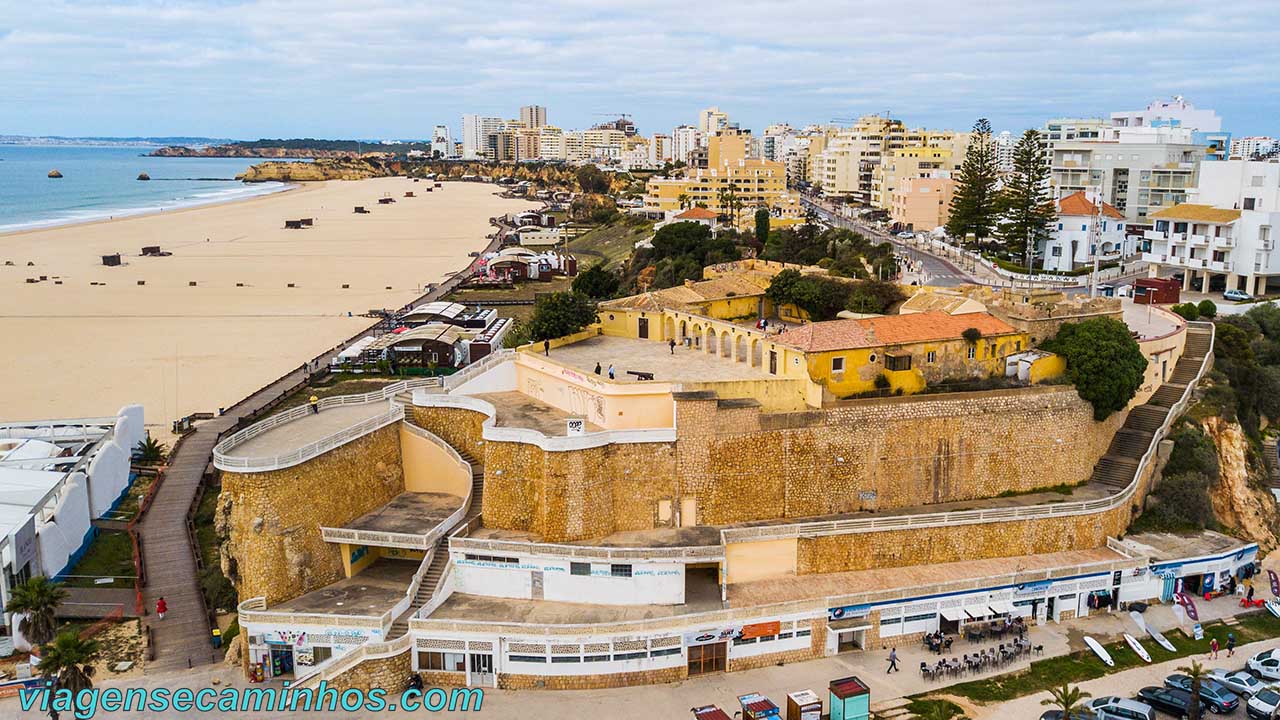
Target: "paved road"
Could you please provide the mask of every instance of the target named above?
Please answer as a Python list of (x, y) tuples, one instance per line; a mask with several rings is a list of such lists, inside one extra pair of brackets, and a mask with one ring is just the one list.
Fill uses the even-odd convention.
[(838, 216), (819, 204), (807, 199), (802, 203), (829, 224), (858, 232), (881, 241), (891, 242), (902, 254), (921, 263), (925, 282), (930, 285), (948, 287), (979, 282), (976, 278), (950, 261), (923, 251), (899, 240), (895, 237), (876, 228), (850, 219)]

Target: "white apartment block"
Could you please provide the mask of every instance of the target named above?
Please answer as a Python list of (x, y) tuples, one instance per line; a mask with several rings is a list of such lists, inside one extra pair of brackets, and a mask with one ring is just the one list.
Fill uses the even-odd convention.
[(1153, 101), (1144, 110), (1111, 112), (1111, 124), (1116, 127), (1154, 127), (1158, 126), (1181, 127), (1196, 131), (1216, 133), (1221, 131), (1221, 118), (1215, 111), (1207, 109), (1199, 109), (1179, 95), (1168, 101)]
[(992, 142), (998, 171), (1002, 174), (1010, 174), (1014, 168), (1014, 150), (1018, 139), (1009, 131), (1002, 131), (993, 137)]
[(1203, 164), (1190, 202), (1162, 210), (1152, 215), (1156, 225), (1144, 235), (1151, 243), (1150, 252), (1143, 254), (1153, 276), (1172, 270), (1182, 271), (1184, 289), (1191, 289), (1197, 278), (1206, 292), (1215, 289), (1215, 280), (1222, 277), (1225, 289), (1239, 289), (1255, 295), (1265, 295), (1269, 278), (1280, 274), (1280, 254), (1274, 252), (1276, 227), (1280, 227), (1280, 161), (1228, 160)]
[(698, 128), (705, 146), (705, 139), (728, 127), (729, 121), (727, 113), (720, 111), (718, 107), (713, 106), (700, 111)]
[(670, 135), (660, 134), (654, 134), (648, 143), (649, 160), (652, 165), (659, 166), (667, 162), (671, 162), (673, 158), (673, 143)]
[(487, 152), (489, 135), (499, 132), (504, 126), (503, 118), (496, 117), (489, 117), (466, 113), (463, 117), (463, 159), (477, 159), (485, 157)]
[(1229, 154), (1231, 158), (1247, 160), (1259, 155), (1264, 155), (1275, 152), (1280, 148), (1280, 140), (1267, 136), (1247, 136), (1249, 137), (1233, 138), (1231, 141)]
[(450, 128), (446, 125), (435, 125), (433, 130), (431, 143), (433, 151), (440, 151), (443, 157), (448, 157), (454, 155), (454, 145), (452, 139)]
[(539, 128), (539, 158), (543, 160), (558, 160), (562, 161), (567, 159), (567, 151), (565, 134), (560, 128), (552, 126), (544, 126)]
[(1194, 139), (1192, 130), (1167, 127), (1104, 127), (1096, 131), (1090, 130), (1072, 139), (1063, 138), (1050, 141), (1050, 181), (1056, 196), (1062, 197), (1078, 191), (1100, 191), (1102, 199), (1121, 211), (1130, 222), (1146, 222), (1149, 215), (1161, 209), (1185, 202), (1188, 190), (1194, 186), (1197, 169), (1205, 156), (1206, 147)]
[(672, 153), (674, 161), (689, 163), (690, 155), (700, 146), (702, 135), (698, 128), (687, 125), (681, 125), (674, 129), (672, 135), (673, 148)]

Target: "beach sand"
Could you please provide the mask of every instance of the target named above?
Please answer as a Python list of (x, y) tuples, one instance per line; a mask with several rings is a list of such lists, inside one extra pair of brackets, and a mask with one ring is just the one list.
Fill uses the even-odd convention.
[[(217, 412), (373, 323), (359, 314), (375, 308), (399, 308), (471, 261), (467, 253), (485, 248), (490, 217), (533, 206), (529, 202), (498, 198), (492, 185), (451, 182), (432, 192), (406, 178), (380, 178), (364, 181), (315, 183), (282, 193), (230, 203), (117, 220), (0, 235), (0, 333), (6, 349), (0, 388), (0, 421), (112, 415), (125, 403), (143, 403), (148, 427), (167, 435), (170, 421), (193, 412)], [(313, 228), (284, 230), (285, 219), (314, 218)], [(169, 257), (140, 257), (141, 247), (154, 245), (174, 254)], [(103, 267), (101, 255), (121, 253), (121, 267)], [(364, 205), (371, 214), (354, 215), (353, 206)], [(43, 275), (50, 279), (29, 285), (25, 279)], [(395, 204), (378, 205), (382, 196), (396, 197)]]

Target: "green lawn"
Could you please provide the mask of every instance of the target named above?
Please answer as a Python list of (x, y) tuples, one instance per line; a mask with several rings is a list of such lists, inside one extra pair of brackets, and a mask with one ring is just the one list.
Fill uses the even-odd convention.
[[(1087, 650), (1033, 662), (1028, 670), (958, 684), (945, 688), (931, 690), (928, 694), (953, 694), (984, 703), (1002, 702), (1069, 684), (1075, 684), (1147, 664), (1132, 651), (1123, 640), (1104, 646), (1115, 662), (1115, 667), (1107, 668), (1092, 652)], [(1217, 621), (1204, 624), (1205, 638), (1198, 642), (1179, 632), (1170, 632), (1166, 635), (1176, 648), (1176, 652), (1166, 651), (1148, 638), (1140, 638), (1155, 663), (1207, 653), (1209, 640), (1215, 636), (1225, 646), (1227, 632), (1235, 632), (1238, 645), (1280, 635), (1280, 620), (1265, 613), (1240, 618), (1240, 626), (1232, 629)]]
[(639, 218), (624, 216), (608, 224), (594, 229), (567, 243), (567, 250), (579, 257), (580, 266), (584, 268), (593, 264), (598, 260), (615, 266), (626, 262), (634, 248), (635, 243), (648, 237), (652, 232), (652, 223)]
[(140, 508), (140, 503), (156, 480), (157, 476), (147, 473), (138, 475), (130, 487), (127, 493), (121, 500), (110, 517), (116, 519), (127, 521), (134, 519), (137, 515)]
[(285, 398), (270, 414), (273, 414), (302, 405), (307, 404), (312, 394), (321, 399), (329, 397), (344, 395), (363, 394), (380, 390), (388, 384), (392, 383), (405, 378), (386, 376), (375, 379), (361, 379), (341, 380), (319, 387), (305, 386)]
[[(74, 587), (101, 587), (132, 588), (135, 574), (132, 558), (132, 544), (127, 533), (123, 531), (109, 531), (103, 530), (98, 533), (86, 552), (68, 574), (72, 576), (65, 579), (65, 584)], [(119, 576), (109, 584), (96, 584), (93, 579), (108, 576)]]

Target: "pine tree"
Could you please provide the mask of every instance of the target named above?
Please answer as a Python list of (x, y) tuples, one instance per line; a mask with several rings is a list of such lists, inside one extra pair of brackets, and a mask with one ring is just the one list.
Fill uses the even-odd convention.
[(973, 126), (972, 136), (956, 181), (956, 186), (950, 206), (950, 213), (946, 228), (948, 236), (963, 239), (969, 234), (973, 234), (978, 244), (991, 235), (996, 216), (996, 187), (998, 176), (990, 123), (986, 118), (981, 118)]
[(1042, 155), (1040, 133), (1030, 128), (1021, 136), (1014, 149), (1014, 169), (1007, 179), (998, 199), (1000, 219), (996, 235), (1011, 253), (1025, 253), (1027, 269), (1032, 269), (1035, 246), (1050, 237), (1050, 227), (1056, 218), (1056, 211), (1048, 190), (1049, 172)]

